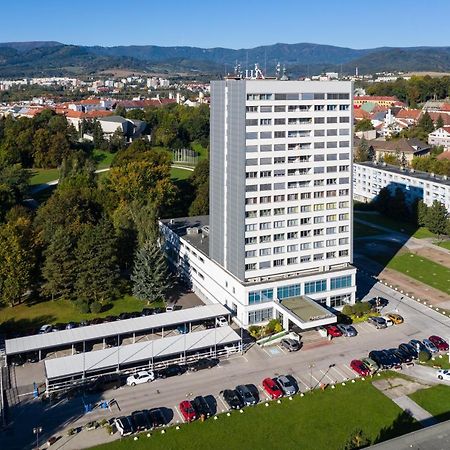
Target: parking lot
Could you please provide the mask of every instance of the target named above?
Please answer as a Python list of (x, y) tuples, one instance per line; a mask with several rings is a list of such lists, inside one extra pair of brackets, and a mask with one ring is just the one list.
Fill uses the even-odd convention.
[[(254, 345), (243, 355), (234, 355), (222, 360), (217, 367), (166, 379), (158, 379), (150, 383), (133, 387), (122, 387), (118, 389), (104, 392), (101, 396), (83, 401), (91, 401), (95, 404), (102, 400), (115, 399), (117, 403), (111, 410), (96, 408), (88, 414), (83, 414), (83, 404), (80, 398), (64, 399), (58, 403), (64, 405), (64, 413), (62, 417), (51, 417), (58, 412), (58, 408), (47, 409), (43, 421), (47, 420), (51, 423), (59, 422), (59, 426), (54, 428), (82, 426), (86, 421), (114, 417), (130, 413), (136, 410), (163, 407), (173, 410), (172, 424), (183, 421), (177, 407), (182, 400), (191, 399), (198, 395), (213, 397), (217, 405), (217, 412), (227, 411), (228, 407), (221, 398), (220, 392), (225, 389), (233, 389), (239, 384), (253, 384), (258, 387), (261, 401), (265, 401), (268, 397), (260, 384), (264, 378), (286, 374), (294, 377), (301, 393), (324, 384), (347, 383), (357, 376), (349, 366), (351, 360), (367, 356), (371, 350), (391, 348), (415, 338), (423, 339), (433, 334), (439, 335), (448, 341), (450, 334), (450, 319), (429, 308), (387, 288), (377, 283), (368, 293), (367, 299), (379, 295), (389, 299), (389, 304), (381, 313), (396, 311), (405, 318), (405, 323), (378, 330), (368, 323), (355, 324), (358, 334), (354, 337), (339, 337), (329, 341), (315, 332), (305, 333), (303, 347), (300, 351), (289, 353), (279, 345), (263, 348)], [(101, 441), (96, 441), (96, 432), (89, 432), (92, 442), (85, 443), (73, 438), (70, 442), (63, 445), (65, 449), (93, 445), (105, 440), (104, 431), (99, 434)], [(26, 418), (28, 411), (43, 407), (34, 400), (27, 400), (24, 396), (23, 403), (16, 411), (32, 424), (33, 418)], [(25, 408), (28, 402), (35, 404), (33, 409)], [(86, 439), (86, 434), (82, 433), (79, 439)]]

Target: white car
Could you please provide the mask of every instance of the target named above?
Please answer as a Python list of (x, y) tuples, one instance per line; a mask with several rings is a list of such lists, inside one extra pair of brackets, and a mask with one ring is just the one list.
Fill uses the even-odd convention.
[(166, 312), (171, 312), (175, 310), (175, 308), (173, 304), (170, 304), (166, 306)]
[(388, 327), (390, 327), (394, 325), (393, 321), (387, 316), (383, 316), (381, 317), (385, 320), (387, 328)]
[(129, 386), (134, 386), (138, 384), (141, 384), (154, 381), (155, 377), (154, 373), (151, 371), (140, 371), (128, 377), (127, 376), (126, 384)]
[(216, 325), (220, 327), (227, 326), (228, 324), (228, 322), (226, 318), (222, 316), (220, 316), (216, 318)]
[(39, 334), (45, 334), (51, 332), (53, 330), (53, 326), (49, 324), (45, 324), (47, 325), (43, 325), (39, 330)]
[(446, 369), (441, 369), (437, 371), (437, 378), (441, 380), (445, 380), (450, 381), (450, 370)]

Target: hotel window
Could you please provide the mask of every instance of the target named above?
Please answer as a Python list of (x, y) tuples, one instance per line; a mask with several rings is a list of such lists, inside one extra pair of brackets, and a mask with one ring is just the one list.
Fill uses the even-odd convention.
[(256, 119), (246, 119), (246, 126), (257, 126), (258, 124), (258, 120)]
[(290, 257), (292, 258), (287, 258), (287, 265), (297, 264), (298, 262), (298, 258), (296, 257)]
[(259, 254), (259, 256), (269, 256), (271, 253), (271, 248), (262, 248), (264, 249), (260, 249)]
[(288, 232), (287, 235), (287, 239), (297, 239), (298, 237), (298, 232)]
[(267, 321), (273, 318), (273, 308), (266, 308), (268, 309), (263, 309), (249, 312), (248, 315), (248, 322), (250, 325)]
[(251, 244), (256, 244), (257, 242), (257, 238), (255, 237), (247, 237), (249, 238), (245, 238), (245, 243), (246, 245)]
[(306, 212), (310, 212), (311, 210), (311, 206), (309, 205), (302, 205), (304, 206), (300, 206), (300, 212), (302, 213)]
[(336, 239), (331, 239), (326, 241), (326, 246), (329, 247), (336, 246), (337, 242)]
[(324, 210), (324, 204), (316, 204), (314, 205), (313, 206), (313, 210), (315, 211), (319, 211)]
[(277, 288), (277, 295), (278, 299), (282, 300), (286, 298), (299, 297), (301, 294), (301, 288), (300, 284), (293, 284), (295, 285), (290, 285)]
[(273, 289), (264, 289), (262, 290), (249, 292), (248, 294), (248, 298), (249, 304), (255, 304), (263, 302), (267, 302), (273, 300)]
[(256, 270), (257, 266), (257, 264), (256, 263), (252, 263), (250, 264), (246, 264), (245, 267), (245, 271), (247, 271)]
[(305, 295), (312, 294), (319, 292), (322, 292), (326, 290), (326, 280), (317, 280), (319, 281), (306, 282), (305, 285)]
[(283, 241), (285, 239), (285, 235), (284, 233), (280, 233), (278, 234), (274, 234), (274, 241)]
[(324, 244), (323, 246), (323, 241), (317, 241), (313, 243), (313, 247), (314, 249), (323, 248)]
[[(287, 209), (287, 213), (290, 214), (298, 213), (298, 207), (296, 206), (294, 207), (288, 207)], [(308, 197), (310, 196), (306, 197), (304, 198), (310, 198)]]
[(284, 226), (284, 221), (274, 221), (273, 223), (273, 227), (276, 228), (283, 228)]
[(348, 123), (350, 122), (350, 118), (347, 116), (343, 116), (345, 117), (340, 117), (339, 120), (340, 123)]
[(264, 210), (260, 210), (260, 217), (272, 216), (271, 215), (271, 210), (269, 209), (262, 209)]
[(329, 222), (332, 222), (337, 220), (337, 215), (328, 215), (326, 219), (328, 223)]
[(298, 199), (298, 194), (288, 194), (287, 199), (289, 201), (299, 200)]
[(345, 295), (331, 296), (330, 299), (330, 306), (333, 307), (338, 307), (350, 302), (351, 298), (352, 297), (348, 294), (343, 294)]
[[(286, 121), (286, 119), (282, 118), (277, 118), (279, 119), (274, 119), (274, 125), (285, 125)], [(284, 108), (283, 106), (283, 110), (284, 112)]]
[(344, 276), (335, 278), (331, 278), (331, 282), (330, 287), (331, 290), (344, 288), (351, 287), (352, 283), (352, 278), (349, 274), (348, 276)]
[(275, 131), (274, 136), (274, 138), (284, 138), (285, 136), (285, 132), (283, 131)]
[(256, 132), (247, 132), (246, 135), (246, 139), (250, 140), (255, 139), (259, 138), (258, 137), (258, 133)]
[(257, 227), (256, 228), (256, 224), (249, 224), (245, 226), (245, 229), (246, 233), (248, 231), (256, 231)]
[(260, 243), (266, 243), (271, 241), (271, 236), (269, 235), (262, 235), (264, 236), (260, 236)]
[(329, 227), (327, 228), (326, 229), (326, 233), (327, 235), (332, 234), (336, 234), (336, 227)]
[(294, 226), (298, 226), (298, 219), (289, 219), (287, 222), (287, 226), (290, 227)]
[(339, 252), (339, 257), (345, 257), (349, 255), (349, 251), (347, 250), (342, 250), (340, 251)]
[(274, 160), (274, 164), (278, 164), (285, 163), (285, 157), (275, 157)]
[(263, 118), (265, 119), (260, 119), (260, 125), (271, 125), (271, 119), (269, 118)]
[(246, 172), (246, 178), (257, 178), (257, 172)]
[(284, 253), (284, 246), (278, 246), (273, 248), (273, 253), (276, 254), (280, 254)]
[(246, 109), (247, 112), (258, 112), (258, 107), (256, 106), (247, 106)]
[(324, 124), (325, 122), (325, 118), (323, 117), (315, 117), (314, 119), (314, 123), (317, 124)]
[(262, 230), (266, 230), (271, 229), (271, 223), (269, 222), (262, 222), (264, 223), (260, 223), (260, 225), (259, 229)]
[(303, 243), (301, 244), (300, 245), (300, 251), (309, 250), (311, 248), (311, 244), (309, 243)]
[(321, 254), (314, 254), (313, 259), (314, 261), (323, 260), (324, 256), (323, 253), (319, 253)]
[(294, 245), (288, 245), (287, 248), (287, 252), (294, 252), (298, 251), (298, 245), (296, 244)]
[(314, 229), (313, 231), (313, 235), (315, 236), (319, 236), (324, 234), (324, 229)]
[(274, 215), (284, 215), (285, 213), (285, 208), (275, 208), (274, 211)]
[(260, 177), (262, 178), (266, 177), (270, 177), (272, 176), (272, 172), (270, 171), (261, 171), (260, 173)]
[(280, 106), (275, 106), (274, 108), (274, 112), (285, 112), (286, 110), (286, 106), (284, 105)]
[(274, 198), (274, 202), (284, 202), (285, 200), (285, 196), (283, 195), (275, 195)]
[(245, 204), (256, 204), (258, 203), (257, 198), (255, 198), (249, 197), (251, 198), (246, 198), (245, 200)]
[(252, 251), (247, 251), (245, 252), (245, 256), (246, 258), (255, 257), (257, 256), (256, 251), (257, 250), (250, 250)]
[(273, 262), (273, 266), (276, 267), (284, 266), (284, 259), (280, 259), (278, 260), (274, 260)]
[(339, 245), (345, 245), (349, 243), (349, 238), (340, 238), (339, 241)]
[(336, 111), (337, 109), (337, 105), (327, 105), (327, 111)]
[(324, 217), (322, 216), (317, 216), (315, 217), (314, 218), (313, 223), (315, 224), (324, 223)]
[(326, 253), (326, 257), (327, 259), (331, 259), (336, 258), (336, 252), (334, 251), (332, 252), (328, 252)]
[(300, 263), (303, 263), (310, 262), (311, 258), (311, 256), (302, 256), (300, 259)]
[(266, 204), (271, 202), (271, 197), (269, 196), (262, 196), (264, 197), (260, 197), (260, 203), (262, 204)]
[(263, 261), (259, 263), (259, 269), (266, 269), (271, 267), (271, 265), (270, 261)]
[(338, 204), (334, 202), (332, 203), (327, 203), (326, 205), (326, 209), (329, 210), (336, 209), (337, 205)]
[(301, 230), (300, 232), (300, 236), (301, 238), (308, 237), (311, 235), (311, 230)]

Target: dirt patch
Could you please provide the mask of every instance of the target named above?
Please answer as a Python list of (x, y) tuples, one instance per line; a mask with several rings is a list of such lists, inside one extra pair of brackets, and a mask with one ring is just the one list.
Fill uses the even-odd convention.
[(386, 396), (392, 399), (397, 398), (403, 396), (407, 396), (419, 390), (424, 389), (431, 387), (431, 386), (425, 383), (415, 381), (407, 380), (403, 378), (399, 378), (395, 377), (397, 378), (392, 378), (379, 380), (375, 380), (372, 384)]

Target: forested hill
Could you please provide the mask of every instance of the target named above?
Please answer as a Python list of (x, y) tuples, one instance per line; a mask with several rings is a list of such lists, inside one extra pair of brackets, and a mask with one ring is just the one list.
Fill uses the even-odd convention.
[(307, 43), (289, 44), (280, 43), (247, 49), (208, 48), (190, 47), (164, 47), (152, 45), (107, 47), (66, 45), (56, 42), (41, 42), (22, 42), (0, 43), (0, 77), (49, 75), (92, 74), (109, 69), (122, 68), (139, 71), (175, 73), (180, 72), (202, 73), (217, 76), (231, 71), (237, 61), (243, 68), (252, 67), (254, 63), (259, 63), (262, 68), (267, 67), (267, 73), (272, 72), (277, 62), (285, 65), (293, 77), (329, 71), (354, 73), (356, 66), (361, 74), (382, 71), (450, 71), (450, 47), (425, 47), (357, 49)]

